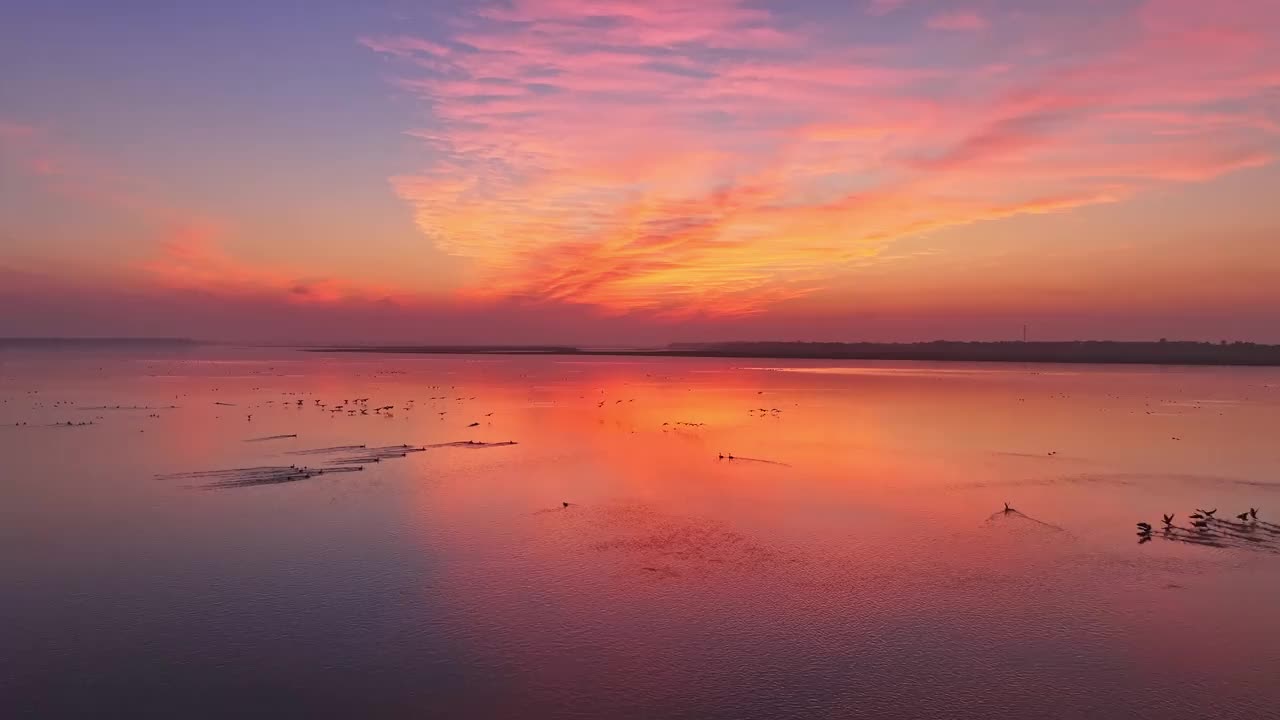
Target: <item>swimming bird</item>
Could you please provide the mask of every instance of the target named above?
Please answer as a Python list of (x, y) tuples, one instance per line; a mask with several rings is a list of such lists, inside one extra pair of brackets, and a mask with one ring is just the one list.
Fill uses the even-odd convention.
[(1015, 510), (1011, 507), (1007, 501), (1003, 503), (1004, 507), (1003, 512), (1006, 513), (1015, 512)]
[(562, 504), (563, 508), (568, 508), (570, 505), (570, 503), (566, 501), (562, 501)]
[(1144, 522), (1140, 522), (1136, 524), (1138, 529), (1144, 532), (1151, 532), (1152, 526), (1148, 523)]
[(1250, 507), (1249, 513), (1252, 519), (1256, 520), (1257, 518), (1257, 510), (1258, 509)]
[(1247, 521), (1249, 517), (1249, 513), (1247, 511), (1241, 513), (1235, 516), (1242, 522)]
[(1201, 530), (1207, 530), (1208, 522), (1204, 520), (1195, 520), (1192, 524)]
[(1172, 526), (1172, 522), (1175, 516), (1172, 514), (1166, 514), (1162, 516), (1163, 522), (1166, 527)]

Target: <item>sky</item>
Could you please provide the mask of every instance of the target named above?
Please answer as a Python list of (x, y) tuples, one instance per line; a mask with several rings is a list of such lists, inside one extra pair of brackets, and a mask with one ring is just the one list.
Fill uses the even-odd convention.
[(240, 341), (643, 344), (724, 339), (847, 340), (1014, 339), (1099, 339), (1280, 340), (1280, 3), (1273, 0), (698, 0), (536, 0), (403, 2), (15, 2), (0, 6), (0, 335), (164, 335)]

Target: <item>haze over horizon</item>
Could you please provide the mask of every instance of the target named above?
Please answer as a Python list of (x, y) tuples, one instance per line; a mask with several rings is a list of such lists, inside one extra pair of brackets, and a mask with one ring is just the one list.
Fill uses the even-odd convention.
[(240, 1), (199, 6), (140, 3), (119, 9), (86, 2), (14, 3), (0, 17), (0, 336), (179, 336), (228, 341), (639, 345), (726, 340), (900, 341), (1018, 339), (1026, 322), (1034, 340), (1157, 339), (1280, 341), (1280, 32), (1280, 3), (1264, 0), (1118, 0), (1114, 2), (879, 0), (778, 2), (630, 0), (308, 4), (306, 10)]

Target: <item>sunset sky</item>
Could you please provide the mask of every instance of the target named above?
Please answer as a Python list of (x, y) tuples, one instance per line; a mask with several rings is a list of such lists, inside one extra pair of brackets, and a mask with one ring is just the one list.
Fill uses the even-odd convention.
[(506, 2), (73, 2), (17, 0), (0, 11), (0, 335), (177, 335), (226, 340), (645, 343), (707, 339), (917, 340), (1015, 338), (1028, 323), (1034, 338), (1223, 339), (1280, 342), (1280, 6), (1276, 0), (831, 0), (513, 0)]

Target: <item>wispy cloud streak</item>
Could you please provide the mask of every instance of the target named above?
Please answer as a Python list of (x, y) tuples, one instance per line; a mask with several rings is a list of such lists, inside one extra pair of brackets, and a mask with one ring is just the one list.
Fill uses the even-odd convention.
[[(1280, 81), (1280, 46), (1264, 30), (1280, 13), (1265, 2), (1237, 0), (1231, 14), (1181, 0), (1152, 0), (1136, 10), (1104, 16), (1110, 40), (1083, 57), (1015, 44), (958, 67), (942, 48), (934, 57), (892, 47), (860, 47), (814, 23), (788, 21), (754, 4), (717, 0), (697, 4), (619, 0), (588, 5), (564, 0), (518, 0), (452, 19), (448, 35), (431, 39), (406, 36), (364, 38), (364, 44), (396, 61), (398, 86), (426, 103), (434, 122), (411, 133), (430, 149), (434, 161), (424, 171), (391, 179), (397, 193), (413, 207), (419, 228), (440, 248), (476, 261), (472, 294), (592, 304), (616, 310), (745, 313), (822, 287), (845, 266), (865, 261), (899, 238), (990, 219), (1122, 200), (1155, 183), (1195, 181), (1271, 162), (1275, 121), (1253, 104)], [(1053, 17), (984, 15), (958, 10), (928, 17), (919, 32), (931, 29), (1026, 33), (1028, 21), (1052, 43)], [(870, 16), (885, 16), (904, 4), (879, 0), (866, 6)]]

